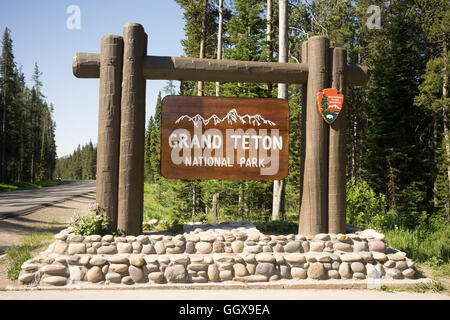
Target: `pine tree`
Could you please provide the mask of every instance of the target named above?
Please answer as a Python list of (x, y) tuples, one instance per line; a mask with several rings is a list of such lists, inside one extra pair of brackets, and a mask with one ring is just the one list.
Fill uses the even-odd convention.
[(2, 41), (2, 53), (0, 61), (0, 73), (1, 95), (2, 112), (1, 147), (1, 160), (0, 181), (4, 181), (8, 180), (7, 173), (7, 162), (8, 158), (7, 151), (9, 123), (9, 117), (12, 107), (11, 106), (15, 92), (15, 84), (14, 80), (15, 76), (15, 66), (12, 43), (9, 29), (5, 28)]

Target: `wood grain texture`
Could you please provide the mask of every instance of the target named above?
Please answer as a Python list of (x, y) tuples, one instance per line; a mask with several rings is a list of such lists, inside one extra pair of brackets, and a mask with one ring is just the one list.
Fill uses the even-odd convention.
[[(344, 105), (337, 119), (330, 125), (329, 136), (329, 167), (328, 172), (329, 176), (328, 185), (328, 232), (337, 234), (346, 232), (346, 107)], [(334, 48), (331, 52), (331, 87), (337, 89), (340, 94), (345, 94), (346, 63), (347, 53), (345, 49), (341, 48)]]
[[(288, 175), (289, 107), (286, 101), (281, 99), (237, 98), (199, 97), (177, 96), (168, 96), (163, 99), (161, 118), (162, 123), (161, 136), (161, 173), (165, 178), (174, 179), (218, 179), (241, 180), (269, 180), (282, 179)], [(240, 115), (252, 115), (259, 114), (265, 119), (274, 122), (277, 126), (272, 126), (268, 124), (254, 125), (247, 123), (230, 124), (226, 121), (216, 124), (212, 121), (206, 125), (202, 124), (200, 134), (209, 129), (218, 129), (222, 135), (223, 143), (217, 156), (220, 157), (220, 151), (223, 158), (233, 158), (233, 167), (205, 166), (187, 166), (183, 163), (179, 164), (173, 164), (171, 156), (173, 148), (169, 147), (169, 138), (173, 131), (180, 128), (184, 128), (189, 131), (190, 137), (194, 136), (194, 123), (185, 119), (176, 124), (175, 122), (183, 115), (193, 117), (200, 114), (205, 120), (215, 114), (222, 119), (233, 109)], [(239, 150), (227, 151), (227, 140), (226, 129), (242, 129), (244, 134), (247, 130), (254, 129), (256, 134), (261, 130), (267, 130), (267, 135), (271, 135), (271, 129), (278, 129), (284, 145), (279, 152), (279, 167), (276, 174), (262, 175), (259, 167), (250, 167), (240, 166), (238, 160), (242, 157), (248, 158), (254, 156), (259, 157), (259, 150), (252, 155), (249, 150), (243, 150), (241, 155)], [(190, 158), (207, 155), (201, 149), (196, 151), (193, 147), (188, 153)], [(214, 157), (216, 153), (212, 151), (210, 156)], [(271, 155), (270, 149), (267, 156)]]
[[(143, 66), (144, 79), (151, 80), (216, 81), (223, 82), (248, 82), (271, 83), (288, 83), (305, 84), (308, 77), (308, 65), (304, 63), (288, 63), (266, 62), (221, 60), (183, 57), (156, 56), (145, 56)], [(96, 53), (76, 53), (73, 58), (72, 69), (75, 76), (79, 78), (99, 78), (100, 55)], [(350, 86), (362, 86), (366, 84), (369, 78), (369, 71), (367, 67), (358, 65), (348, 65), (347, 73), (348, 77), (347, 81)]]
[(143, 207), (144, 163), (145, 110), (145, 80), (142, 73), (142, 69), (143, 59), (146, 54), (147, 42), (147, 37), (142, 26), (133, 22), (124, 26), (124, 52), (121, 112), (120, 150), (119, 171), (118, 214), (118, 229), (125, 234), (130, 235), (139, 235), (142, 231)]
[[(306, 114), (307, 106), (307, 84), (303, 84), (301, 90), (301, 107), (302, 109), (301, 114), (302, 118), (301, 127), (300, 155), (300, 182), (299, 203), (300, 201), (299, 208), (299, 212), (301, 211), (303, 190), (304, 186), (303, 182), (304, 180), (305, 163), (306, 147), (306, 126), (307, 112)], [(301, 58), (302, 63), (307, 64), (308, 62), (308, 42), (306, 41), (302, 43), (302, 52)]]
[(307, 95), (306, 145), (305, 168), (303, 183), (302, 203), (300, 211), (299, 224), (299, 234), (310, 235), (327, 232), (328, 228), (328, 220), (327, 216), (328, 210), (328, 147), (329, 129), (327, 124), (323, 120), (317, 109), (317, 92), (318, 92), (329, 86), (329, 39), (323, 36), (316, 36), (308, 39), (308, 61), (309, 69)]
[(106, 214), (109, 219), (111, 232), (117, 230), (118, 190), (119, 162), (120, 130), (121, 94), (123, 55), (123, 37), (111, 35), (107, 35), (102, 38), (101, 44), (100, 63), (100, 79), (99, 102), (97, 156), (96, 187), (96, 200), (99, 206)]

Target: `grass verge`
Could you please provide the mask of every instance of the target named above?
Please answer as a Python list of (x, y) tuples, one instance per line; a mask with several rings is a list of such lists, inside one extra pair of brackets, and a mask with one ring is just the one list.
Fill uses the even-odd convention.
[(21, 265), (26, 261), (32, 258), (34, 254), (41, 250), (51, 241), (53, 237), (53, 233), (32, 233), (24, 238), (23, 245), (13, 246), (6, 250), (5, 253), (7, 257), (8, 265), (7, 271), (7, 275), (9, 279), (14, 280), (18, 279), (21, 269)]
[(41, 181), (33, 183), (29, 182), (24, 182), (4, 183), (0, 183), (0, 192), (8, 192), (21, 190), (25, 190), (41, 188), (46, 187), (62, 185), (67, 184), (73, 182), (69, 180), (44, 180), (46, 181)]

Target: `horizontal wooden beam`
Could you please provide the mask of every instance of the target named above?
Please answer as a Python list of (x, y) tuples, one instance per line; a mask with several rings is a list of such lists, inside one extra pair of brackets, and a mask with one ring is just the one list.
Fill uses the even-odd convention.
[[(143, 67), (144, 78), (148, 80), (167, 80), (235, 82), (281, 83), (306, 84), (308, 75), (308, 65), (303, 63), (289, 63), (267, 62), (244, 61), (204, 59), (181, 57), (149, 56), (144, 58)], [(79, 78), (99, 78), (100, 61), (99, 54), (91, 53), (77, 53), (73, 58), (73, 74)], [(368, 68), (357, 65), (349, 65), (347, 70), (348, 82), (350, 85), (357, 86), (365, 85), (369, 77)]]

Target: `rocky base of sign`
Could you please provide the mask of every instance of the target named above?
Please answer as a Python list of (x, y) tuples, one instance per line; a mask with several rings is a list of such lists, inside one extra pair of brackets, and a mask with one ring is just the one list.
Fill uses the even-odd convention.
[(240, 223), (232, 223), (186, 226), (184, 233), (175, 235), (159, 234), (147, 234), (126, 237), (107, 235), (103, 236), (97, 235), (86, 236), (76, 235), (70, 227), (55, 235), (55, 241), (43, 252), (34, 258), (23, 263), (19, 279), (21, 284), (29, 286), (70, 286), (86, 283), (102, 285), (126, 286), (144, 284), (219, 283), (223, 282), (260, 283), (293, 280), (367, 280), (386, 279), (399, 280), (416, 278), (416, 272), (413, 261), (407, 258), (405, 253), (387, 247), (383, 235), (373, 230), (358, 231), (348, 234), (318, 234), (314, 236), (291, 235), (270, 235), (261, 233), (254, 225), (244, 221)]

